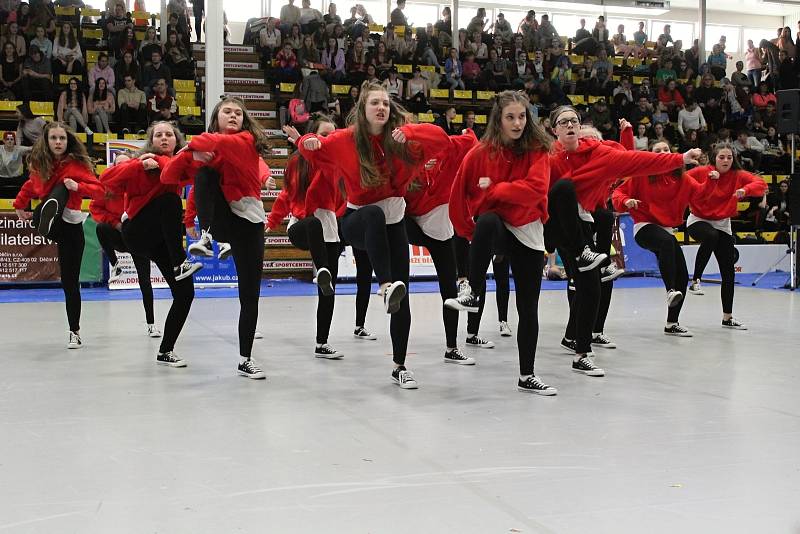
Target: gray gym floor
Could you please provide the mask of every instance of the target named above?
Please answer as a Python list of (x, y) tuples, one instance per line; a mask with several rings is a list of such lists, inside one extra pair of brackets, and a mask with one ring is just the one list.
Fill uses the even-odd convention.
[[(720, 328), (719, 287), (705, 285), (706, 296), (689, 296), (681, 322), (697, 335), (691, 339), (663, 337), (663, 290), (625, 289), (616, 291), (606, 331), (621, 347), (596, 353), (608, 376), (592, 378), (572, 373), (569, 357), (558, 346), (567, 314), (564, 292), (543, 292), (537, 373), (560, 391), (549, 399), (516, 391), (517, 359), (514, 339), (497, 336), (493, 294), (481, 332), (498, 347), (477, 351), (477, 367), (442, 364), (443, 338), (438, 294), (412, 294), (413, 325), (408, 366), (415, 372), (421, 389), (407, 392), (390, 383), (388, 321), (374, 296), (367, 326), (381, 337), (375, 343), (352, 339), (353, 296), (338, 299), (331, 343), (347, 354), (340, 362), (312, 357), (315, 297), (262, 298), (260, 328), (267, 338), (256, 342), (254, 356), (269, 374), (265, 382), (236, 377), (237, 349), (235, 326), (238, 305), (235, 299), (197, 299), (177, 351), (189, 361), (188, 369), (163, 368), (153, 362), (158, 341), (144, 337), (140, 302), (84, 302), (82, 351), (66, 351), (63, 303), (0, 305), (2, 350), (0, 382), (0, 532), (29, 533), (512, 533), (800, 533), (800, 362), (800, 301), (797, 294), (737, 287), (736, 316), (751, 327), (747, 333)], [(157, 300), (157, 315), (162, 322), (168, 302)]]

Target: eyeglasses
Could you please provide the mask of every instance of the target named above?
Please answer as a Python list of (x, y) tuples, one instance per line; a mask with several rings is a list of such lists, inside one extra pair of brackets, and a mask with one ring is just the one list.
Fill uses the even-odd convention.
[(578, 126), (580, 123), (580, 119), (576, 117), (572, 118), (567, 118), (558, 120), (556, 123), (557, 126), (565, 126), (569, 125)]

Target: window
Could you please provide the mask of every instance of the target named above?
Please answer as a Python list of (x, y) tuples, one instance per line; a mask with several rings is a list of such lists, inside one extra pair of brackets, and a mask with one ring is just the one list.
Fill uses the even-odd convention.
[(516, 32), (520, 24), (527, 14), (527, 11), (519, 11), (509, 10), (504, 9), (498, 11), (498, 13), (502, 12), (505, 18), (509, 23), (513, 32), (517, 33)]
[(408, 21), (414, 27), (424, 27), (429, 23), (434, 24), (439, 18), (440, 9), (438, 4), (422, 4), (407, 2), (405, 9), (403, 11)]
[(691, 47), (695, 36), (695, 28), (693, 23), (677, 22), (656, 20), (652, 20), (650, 26), (650, 32), (648, 36), (649, 41), (655, 42), (660, 35), (664, 33), (664, 26), (669, 24), (671, 28), (671, 35), (674, 41), (682, 40), (683, 49), (687, 49)]
[[(742, 31), (743, 37), (742, 41), (744, 49), (743, 51), (747, 51), (747, 41), (752, 39), (754, 47), (758, 48), (759, 44), (762, 39), (770, 40), (774, 38), (777, 33), (775, 29), (753, 28), (744, 28)], [(728, 46), (726, 42), (726, 51)]]
[[(223, 7), (228, 21), (245, 22), (251, 18), (261, 16), (261, 9), (258, 3), (243, 2), (240, 0), (223, 0)], [(279, 3), (274, 0), (272, 0), (272, 7), (277, 10), (272, 13), (279, 13), (281, 6), (288, 2)], [(311, 7), (321, 10), (322, 0), (312, 0)]]
[(740, 46), (740, 29), (736, 27), (726, 26), (706, 25), (706, 34), (705, 47), (707, 52), (710, 52), (715, 44), (719, 43), (721, 36), (725, 36), (726, 40), (725, 52), (730, 54), (739, 52)]
[[(558, 14), (551, 14), (550, 17), (551, 22), (560, 36), (565, 36), (570, 38), (574, 37), (578, 28), (580, 28), (580, 19), (586, 19), (586, 29), (590, 31), (593, 27), (594, 23), (590, 17), (557, 13)], [(537, 18), (539, 15), (537, 12)]]
[[(466, 29), (470, 22), (477, 14), (478, 8), (472, 7), (465, 7), (467, 8), (458, 7), (458, 23), (459, 29)], [(486, 15), (485, 20), (486, 24), (485, 28), (489, 27), (494, 19), (494, 14), (492, 9), (486, 9)], [(469, 36), (470, 40), (473, 36)]]
[[(386, 1), (366, 0), (358, 0), (357, 3), (363, 5), (367, 12), (376, 24), (385, 25), (387, 21)], [(343, 20), (349, 17), (349, 7), (347, 13), (344, 15), (340, 14)]]

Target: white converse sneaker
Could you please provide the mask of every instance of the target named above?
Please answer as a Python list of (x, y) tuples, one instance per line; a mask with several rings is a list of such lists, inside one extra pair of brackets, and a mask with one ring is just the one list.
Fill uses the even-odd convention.
[(153, 324), (148, 324), (146, 328), (146, 333), (149, 337), (154, 338), (159, 338), (163, 335), (162, 334), (157, 327)]
[(231, 254), (232, 248), (230, 243), (224, 242), (218, 242), (219, 252), (217, 256), (218, 260), (223, 261), (227, 259)]
[(123, 269), (119, 264), (118, 262), (112, 266), (109, 273), (109, 278), (108, 282), (111, 283), (118, 281), (122, 277), (123, 273)]
[(401, 303), (407, 292), (405, 283), (401, 281), (394, 281), (385, 290), (383, 294), (385, 310), (387, 314), (392, 314), (396, 312), (400, 309)]
[(206, 230), (202, 230), (202, 233), (200, 239), (188, 246), (188, 252), (194, 256), (199, 256), (212, 257), (214, 256), (212, 244), (213, 238), (212, 234)]
[(672, 289), (667, 291), (666, 299), (667, 303), (670, 308), (677, 306), (683, 300), (683, 296), (682, 292)]
[(506, 321), (500, 321), (499, 324), (499, 331), (501, 336), (504, 337), (510, 337), (513, 335), (512, 331), (510, 327)]
[(202, 263), (196, 262), (192, 263), (186, 260), (179, 266), (174, 268), (175, 281), (179, 281), (192, 276), (196, 272), (202, 269), (203, 267)]
[(69, 339), (67, 347), (69, 349), (78, 349), (82, 348), (82, 341), (79, 333), (75, 332), (69, 332)]

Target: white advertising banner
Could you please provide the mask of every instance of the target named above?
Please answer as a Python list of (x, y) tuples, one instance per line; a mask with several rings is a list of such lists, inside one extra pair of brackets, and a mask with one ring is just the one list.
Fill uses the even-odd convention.
[[(128, 289), (135, 289), (139, 287), (139, 278), (130, 254), (117, 252), (118, 261), (123, 271), (122, 277), (118, 280), (113, 282), (109, 282), (108, 287), (111, 290)], [(167, 288), (168, 284), (157, 266), (151, 261), (151, 282), (153, 288)]]

